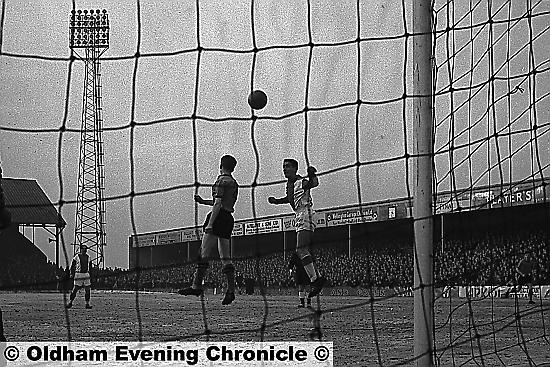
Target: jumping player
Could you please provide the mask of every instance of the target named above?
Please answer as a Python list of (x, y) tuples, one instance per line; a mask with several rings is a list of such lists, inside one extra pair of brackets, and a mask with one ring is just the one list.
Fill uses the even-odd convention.
[[(294, 252), (289, 262), (289, 269), (293, 277), (298, 288), (298, 293), (300, 301), (298, 308), (305, 308), (305, 304), (306, 292), (305, 287), (310, 284), (310, 280), (306, 273), (301, 261), (296, 252)], [(312, 308), (311, 302), (311, 298), (307, 296), (307, 307)]]
[(227, 305), (233, 302), (235, 298), (235, 269), (230, 256), (230, 240), (234, 224), (233, 213), (238, 194), (238, 185), (232, 174), (237, 163), (236, 159), (229, 155), (224, 155), (221, 159), (220, 170), (220, 174), (212, 188), (212, 200), (203, 199), (200, 195), (195, 195), (195, 201), (201, 204), (212, 206), (212, 210), (207, 216), (203, 226), (204, 230), (200, 251), (193, 280), (192, 287), (181, 289), (178, 293), (182, 295), (193, 295), (198, 296), (202, 294), (202, 284), (209, 264), (208, 262), (217, 245), (218, 252), (223, 266), (223, 272), (226, 276), (227, 280), (227, 289), (221, 305)]
[(315, 167), (307, 167), (308, 177), (304, 178), (297, 174), (298, 168), (298, 162), (293, 159), (285, 159), (283, 162), (283, 174), (287, 179), (286, 192), (286, 196), (282, 198), (269, 197), (267, 201), (271, 204), (282, 204), (289, 203), (294, 211), (295, 215), (297, 238), (297, 243), (296, 252), (311, 282), (311, 289), (307, 298), (311, 298), (319, 294), (324, 284), (325, 279), (317, 270), (314, 264), (314, 260), (309, 250), (316, 225), (311, 195), (309, 191), (319, 185)]
[(91, 282), (90, 271), (92, 267), (92, 263), (87, 253), (87, 248), (85, 245), (81, 244), (79, 248), (79, 253), (73, 258), (70, 269), (70, 273), (74, 281), (74, 286), (70, 296), (70, 300), (66, 307), (67, 308), (71, 308), (76, 295), (80, 289), (84, 287), (85, 291), (85, 295), (86, 309), (91, 309), (90, 301), (91, 291)]

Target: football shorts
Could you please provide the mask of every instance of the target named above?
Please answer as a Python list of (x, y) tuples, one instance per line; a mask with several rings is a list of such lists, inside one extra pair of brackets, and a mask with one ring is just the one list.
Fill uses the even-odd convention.
[[(218, 237), (230, 240), (234, 225), (234, 219), (231, 213), (221, 208), (213, 224), (212, 233)], [(211, 212), (207, 216), (203, 225), (203, 229), (205, 229), (209, 222), (211, 216)]]
[(300, 209), (296, 211), (295, 216), (295, 222), (296, 232), (303, 231), (303, 230), (310, 231), (314, 231), (316, 227), (316, 215), (315, 211), (310, 208), (303, 208), (305, 209)]
[(74, 278), (74, 285), (80, 287), (86, 287), (91, 286), (90, 275), (89, 273), (75, 273)]

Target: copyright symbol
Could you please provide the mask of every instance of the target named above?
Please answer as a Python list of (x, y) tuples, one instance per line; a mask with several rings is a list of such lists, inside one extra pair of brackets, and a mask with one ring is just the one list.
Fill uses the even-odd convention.
[(327, 347), (323, 346), (319, 346), (315, 349), (314, 354), (315, 358), (319, 361), (324, 361), (328, 359), (330, 354), (329, 350)]
[(4, 356), (6, 360), (10, 361), (14, 361), (18, 359), (19, 357), (19, 351), (17, 347), (13, 346), (8, 346), (4, 351)]

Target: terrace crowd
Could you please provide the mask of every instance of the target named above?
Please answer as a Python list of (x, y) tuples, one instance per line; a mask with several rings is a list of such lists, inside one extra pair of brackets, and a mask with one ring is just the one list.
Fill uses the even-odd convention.
[[(534, 233), (520, 233), (512, 235), (491, 235), (468, 239), (448, 239), (434, 247), (434, 268), (436, 285), (502, 285), (514, 278), (517, 263), (528, 252), (534, 261), (533, 277), (535, 284), (550, 284), (550, 244), (544, 232)], [(413, 286), (413, 255), (412, 244), (395, 241), (384, 243), (371, 243), (367, 242), (350, 252), (343, 248), (314, 248), (313, 252), (320, 270), (328, 280), (329, 286), (394, 287)], [(93, 287), (97, 289), (155, 289), (170, 290), (177, 289), (190, 282), (195, 268), (193, 262), (145, 269), (97, 269), (92, 272)], [(70, 289), (64, 269), (48, 262), (1, 258), (0, 263), (0, 289)], [(252, 280), (257, 286), (285, 288), (295, 286), (287, 265), (290, 254), (277, 253), (259, 258), (234, 258), (237, 277)], [(224, 278), (220, 261), (212, 261), (205, 282), (208, 287), (224, 287)]]
[[(533, 276), (534, 284), (550, 284), (550, 251), (548, 239), (542, 233), (508, 236), (488, 236), (467, 240), (447, 240), (443, 245), (438, 244), (434, 250), (434, 267), (436, 284), (447, 285), (503, 285), (514, 278), (518, 261), (528, 252), (534, 261)], [(313, 250), (319, 269), (327, 277), (330, 286), (395, 287), (413, 286), (413, 252), (411, 244), (398, 243), (368, 244), (351, 252), (351, 257), (348, 249), (318, 248)], [(156, 288), (175, 289), (191, 281), (194, 270), (194, 263), (189, 263), (138, 270), (140, 271), (104, 270), (96, 279), (98, 286), (138, 289)], [(284, 288), (295, 286), (288, 269), (289, 254), (277, 253), (259, 258), (242, 258), (234, 259), (237, 275), (254, 280), (257, 286)], [(223, 287), (225, 278), (221, 271), (222, 267), (219, 261), (212, 261), (205, 282), (208, 287)]]

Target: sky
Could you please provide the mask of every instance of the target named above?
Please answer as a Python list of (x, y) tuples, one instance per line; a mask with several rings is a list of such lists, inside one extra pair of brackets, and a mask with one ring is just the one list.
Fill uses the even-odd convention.
[[(236, 220), (291, 212), (289, 207), (267, 205), (267, 196), (284, 196), (282, 160), (290, 156), (298, 160), (302, 175), (308, 162), (319, 170), (321, 184), (313, 194), (315, 208), (327, 208), (404, 197), (413, 177), (407, 176), (405, 154), (413, 154), (412, 100), (401, 96), (412, 93), (412, 37), (404, 38), (405, 30), (412, 32), (411, 2), (383, 0), (360, 0), (358, 18), (356, 1), (312, 0), (309, 20), (306, 0), (254, 0), (254, 28), (251, 19), (251, 2), (238, 0), (199, 1), (198, 23), (195, 1), (139, 1), (129, 0), (112, 1), (75, 1), (75, 9), (107, 9), (110, 21), (110, 46), (101, 61), (107, 247), (105, 251), (105, 266), (128, 267), (128, 237), (133, 234), (187, 227), (202, 223), (208, 208), (194, 206), (195, 180), (202, 184), (198, 192), (206, 198), (216, 177), (221, 155), (232, 154), (239, 160), (234, 175), (241, 186), (235, 214)], [(435, 111), (437, 127), (435, 137), (437, 189), (448, 189), (454, 176), (459, 187), (525, 179), (539, 170), (533, 152), (537, 149), (546, 177), (550, 160), (548, 128), (550, 38), (548, 32), (550, 1), (532, 1), (531, 10), (538, 17), (509, 22), (500, 20), (521, 18), (526, 10), (525, 2), (492, 1), (491, 10), (487, 1), (436, 2), (438, 30), (454, 23), (457, 29), (437, 36), (435, 50), (437, 69)], [(72, 1), (7, 1), (4, 6), (0, 61), (0, 160), (5, 177), (35, 179), (54, 203), (76, 200), (84, 70), (82, 61), (69, 62), (68, 23)], [(253, 78), (253, 89), (262, 89), (268, 96), (268, 106), (255, 114), (261, 118), (254, 122), (247, 100)], [(72, 203), (60, 207), (67, 224), (63, 234), (65, 244), (73, 243), (76, 205)], [(54, 253), (47, 235), (37, 229), (35, 242), (51, 260)], [(197, 86), (197, 38), (202, 48)], [(496, 22), (491, 31), (485, 20), (491, 11)], [(253, 28), (258, 51), (253, 71)], [(504, 129), (499, 139), (487, 139), (495, 130)], [(137, 194), (131, 211), (129, 194), (133, 187)], [(309, 66), (309, 28), (314, 46)], [(65, 120), (68, 131), (61, 134), (58, 130)], [(534, 69), (540, 70), (535, 77), (523, 76)], [(486, 83), (491, 74), (498, 76), (493, 83)], [(195, 109), (198, 117), (194, 126), (191, 117)], [(533, 122), (541, 126), (534, 137)], [(348, 103), (344, 107), (315, 110)], [(361, 164), (357, 184), (357, 158)], [(358, 91), (363, 104), (357, 108)], [(356, 39), (361, 36), (359, 56)], [(138, 125), (131, 130), (132, 117)], [(303, 113), (305, 105), (314, 110)], [(450, 84), (458, 91), (449, 93)]]

